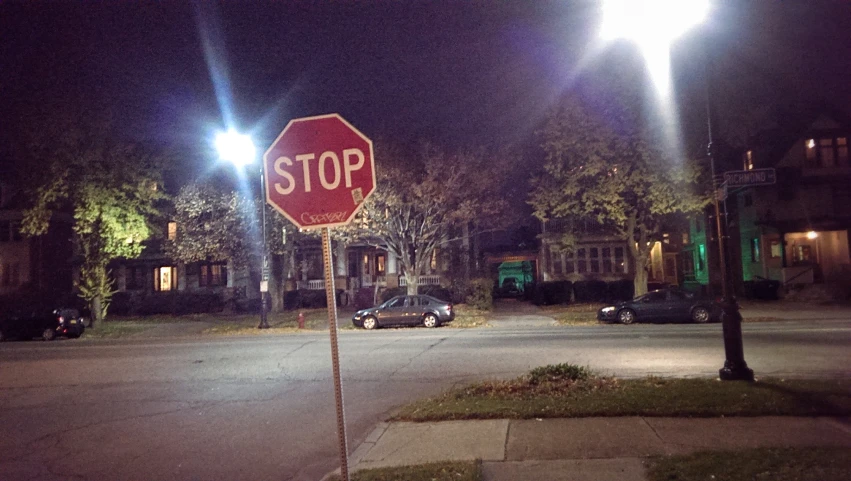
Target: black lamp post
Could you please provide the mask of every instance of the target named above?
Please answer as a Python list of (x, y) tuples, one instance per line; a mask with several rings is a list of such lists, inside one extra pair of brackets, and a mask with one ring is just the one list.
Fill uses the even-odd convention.
[[(666, 97), (669, 80), (669, 49), (672, 41), (693, 26), (702, 23), (709, 10), (709, 0), (679, 0), (671, 1), (649, 0), (605, 0), (603, 4), (604, 13), (601, 36), (608, 39), (623, 38), (630, 39), (640, 46), (660, 94)], [(742, 318), (733, 292), (732, 277), (727, 269), (728, 255), (726, 244), (726, 222), (722, 221), (719, 203), (713, 144), (711, 105), (709, 94), (709, 70), (705, 74), (707, 127), (708, 133), (707, 155), (709, 159), (712, 178), (714, 206), (720, 261), (720, 272), (722, 284), (722, 324), (726, 359), (723, 368), (719, 371), (721, 380), (753, 380), (753, 371), (749, 369), (744, 359), (741, 326)]]
[[(254, 163), (256, 155), (256, 149), (250, 136), (231, 130), (217, 134), (215, 144), (221, 159), (231, 163), (238, 168)], [(269, 328), (267, 315), (268, 307), (268, 289), (269, 269), (266, 239), (265, 187), (263, 169), (261, 164), (260, 171), (260, 198), (258, 205), (261, 211), (262, 225), (261, 239), (262, 251), (260, 292), (261, 306), (259, 329)]]

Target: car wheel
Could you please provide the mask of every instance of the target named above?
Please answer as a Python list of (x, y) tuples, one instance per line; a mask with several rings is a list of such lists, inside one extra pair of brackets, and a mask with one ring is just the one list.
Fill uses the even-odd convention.
[(632, 324), (635, 320), (636, 317), (635, 312), (630, 309), (622, 309), (618, 314), (617, 318), (620, 323), (625, 324)]
[(43, 331), (42, 335), (42, 339), (45, 341), (51, 341), (56, 337), (56, 333), (55, 329), (51, 328), (48, 328)]
[(439, 322), (437, 316), (431, 313), (428, 313), (424, 316), (423, 321), (423, 325), (428, 328), (433, 328), (438, 326)]
[(369, 330), (373, 330), (377, 328), (378, 326), (377, 319), (373, 316), (367, 316), (363, 321), (363, 328)]
[(704, 323), (709, 322), (710, 318), (711, 318), (709, 310), (704, 307), (697, 307), (693, 309), (691, 317), (695, 323)]

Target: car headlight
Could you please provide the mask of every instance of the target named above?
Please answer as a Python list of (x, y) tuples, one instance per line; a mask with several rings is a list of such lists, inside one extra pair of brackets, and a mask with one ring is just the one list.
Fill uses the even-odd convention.
[(606, 314), (614, 312), (617, 309), (615, 308), (616, 307), (610, 306), (602, 309), (602, 313)]

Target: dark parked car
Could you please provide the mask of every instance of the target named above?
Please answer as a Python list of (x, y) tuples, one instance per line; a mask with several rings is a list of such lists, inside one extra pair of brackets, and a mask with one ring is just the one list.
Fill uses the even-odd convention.
[(644, 321), (655, 322), (668, 322), (691, 321), (697, 323), (703, 323), (720, 320), (721, 307), (711, 300), (700, 297), (693, 293), (676, 288), (667, 288), (650, 292), (631, 300), (604, 307), (598, 311), (598, 321), (615, 321), (625, 324)]
[(79, 338), (85, 330), (85, 322), (77, 309), (69, 308), (59, 308), (55, 309), (39, 307), (14, 307), (0, 311), (0, 342), (11, 338), (24, 339), (31, 339), (39, 336), (47, 342), (58, 336), (65, 336), (69, 338)]
[(441, 324), (451, 322), (456, 316), (451, 304), (427, 295), (408, 296), (403, 295), (394, 297), (378, 306), (356, 312), (353, 317), (352, 321), (355, 326), (370, 329), (393, 325), (423, 325), (430, 328), (437, 327)]

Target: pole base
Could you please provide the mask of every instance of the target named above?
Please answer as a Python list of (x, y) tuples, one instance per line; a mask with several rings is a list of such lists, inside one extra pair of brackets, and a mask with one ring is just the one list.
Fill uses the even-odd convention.
[(745, 366), (724, 366), (719, 372), (720, 379), (724, 381), (741, 381), (754, 382), (754, 377), (753, 370)]

